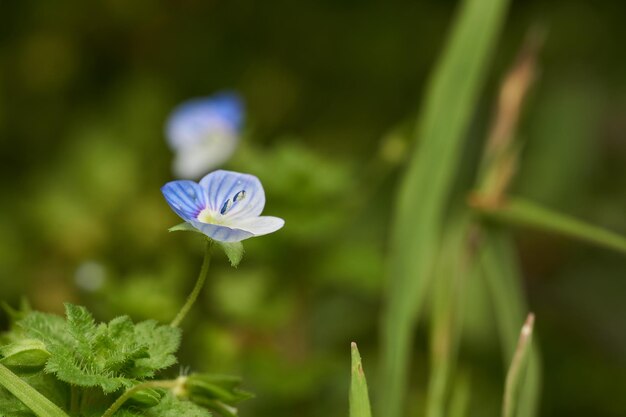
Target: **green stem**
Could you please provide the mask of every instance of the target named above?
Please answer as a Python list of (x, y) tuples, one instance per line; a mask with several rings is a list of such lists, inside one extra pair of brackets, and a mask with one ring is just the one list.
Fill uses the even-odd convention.
[(80, 405), (79, 407), (80, 401), (80, 391), (79, 391), (77, 386), (72, 385), (70, 389), (71, 400), (70, 403), (70, 410), (72, 414), (77, 414), (79, 411)]
[(133, 395), (138, 392), (146, 389), (157, 388), (163, 388), (167, 389), (175, 387), (178, 382), (175, 380), (163, 380), (161, 381), (150, 381), (139, 384), (129, 389), (122, 394), (105, 412), (101, 417), (110, 417)]
[(213, 244), (213, 240), (208, 239), (202, 267), (197, 281), (192, 291), (188, 297), (187, 300), (170, 325), (173, 327), (178, 327), (197, 299), (200, 292), (203, 287), (207, 277), (211, 258), (211, 251)]
[(33, 413), (39, 417), (68, 417), (66, 413), (44, 396), (8, 369), (5, 365), (0, 364), (0, 385), (2, 386), (26, 405)]
[(503, 202), (497, 203), (486, 201), (479, 194), (473, 196), (470, 201), (470, 205), (481, 213), (499, 222), (545, 230), (605, 247), (626, 254), (626, 237), (618, 234), (586, 223), (566, 215), (558, 213), (534, 203), (518, 198), (509, 198)]

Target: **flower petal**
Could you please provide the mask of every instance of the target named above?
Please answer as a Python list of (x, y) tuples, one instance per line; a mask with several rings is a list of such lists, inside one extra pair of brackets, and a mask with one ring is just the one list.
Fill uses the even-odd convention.
[(208, 206), (213, 212), (218, 213), (229, 219), (237, 219), (251, 217), (257, 217), (263, 210), (265, 203), (265, 196), (263, 188), (258, 178), (252, 175), (222, 170), (217, 170), (207, 175), (200, 181), (200, 185), (205, 191), (208, 197)]
[(243, 115), (243, 107), (241, 101), (237, 95), (232, 93), (222, 93), (211, 97), (191, 100), (184, 103), (175, 109), (168, 120), (166, 131), (169, 144), (174, 149), (180, 149), (200, 143), (209, 135), (217, 133), (225, 134), (236, 137), (241, 126)]
[(233, 134), (216, 134), (207, 139), (203, 142), (178, 149), (175, 156), (173, 164), (173, 170), (175, 175), (180, 178), (197, 178), (214, 169), (228, 160), (235, 150), (238, 140)]
[(276, 231), (283, 227), (285, 223), (283, 219), (271, 216), (262, 216), (258, 217), (254, 217), (242, 219), (237, 219), (229, 222), (229, 226), (236, 229), (240, 229), (251, 233), (255, 236), (265, 235)]
[(212, 239), (222, 242), (237, 242), (255, 236), (252, 232), (244, 230), (221, 225), (200, 222), (196, 220), (189, 220), (190, 224)]
[(206, 208), (208, 203), (206, 194), (200, 185), (192, 181), (187, 180), (171, 181), (164, 185), (161, 190), (166, 200), (172, 209), (183, 219), (187, 221), (193, 219), (195, 220), (199, 212)]

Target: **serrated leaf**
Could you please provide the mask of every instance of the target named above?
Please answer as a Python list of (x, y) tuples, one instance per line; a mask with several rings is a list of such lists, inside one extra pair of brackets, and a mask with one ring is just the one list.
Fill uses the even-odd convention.
[(43, 342), (50, 355), (45, 367), (45, 372), (55, 374), (59, 380), (82, 387), (99, 387), (106, 393), (111, 393), (123, 387), (127, 388), (133, 386), (136, 380), (153, 376), (157, 370), (163, 369), (175, 363), (176, 359), (174, 355), (180, 344), (180, 330), (169, 326), (159, 325), (154, 321), (143, 322), (136, 325), (126, 316), (119, 317), (106, 324), (96, 324), (92, 316), (85, 308), (66, 304), (67, 322), (57, 316), (41, 313), (32, 313), (23, 319), (19, 324), (29, 336)]
[(157, 406), (149, 408), (143, 415), (147, 417), (211, 417), (211, 413), (207, 410), (197, 405), (190, 401), (179, 399), (168, 393)]
[(157, 370), (164, 369), (176, 363), (177, 360), (174, 354), (179, 348), (182, 335), (180, 328), (160, 325), (155, 320), (148, 320), (135, 325), (135, 336), (137, 341), (147, 347), (148, 357), (138, 359), (135, 363), (135, 367), (130, 371), (134, 377), (141, 378), (152, 377)]
[(232, 267), (237, 267), (242, 259), (244, 254), (244, 248), (242, 242), (223, 242), (215, 241), (224, 251), (230, 262)]

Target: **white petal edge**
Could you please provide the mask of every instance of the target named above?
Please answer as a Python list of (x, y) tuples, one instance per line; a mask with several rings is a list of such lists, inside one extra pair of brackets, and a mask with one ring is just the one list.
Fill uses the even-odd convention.
[(258, 217), (253, 217), (241, 219), (233, 219), (229, 221), (228, 226), (233, 228), (242, 230), (251, 233), (255, 236), (265, 235), (276, 231), (280, 229), (284, 226), (285, 222), (283, 219), (271, 216), (260, 216)]

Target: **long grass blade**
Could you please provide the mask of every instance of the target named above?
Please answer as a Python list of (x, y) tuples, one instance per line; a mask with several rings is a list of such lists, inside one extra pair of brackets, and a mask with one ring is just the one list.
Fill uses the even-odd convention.
[(432, 319), (430, 341), (430, 369), (426, 405), (426, 417), (443, 417), (447, 415), (446, 409), (451, 390), (450, 379), (454, 372), (457, 360), (459, 343), (462, 330), (462, 316), (465, 304), (466, 293), (465, 289), (468, 278), (475, 270), (473, 237), (472, 233), (473, 229), (469, 227), (468, 218), (464, 218), (451, 224), (447, 233), (438, 257), (437, 272), (437, 279), (433, 284), (431, 315)]
[(459, 373), (455, 379), (450, 404), (448, 415), (450, 417), (466, 417), (468, 412), (470, 397), (470, 383), (469, 376), (465, 373)]
[(458, 167), (461, 146), (477, 101), (486, 73), (488, 60), (503, 22), (508, 0), (464, 0), (441, 58), (433, 73), (425, 98), (417, 136), (418, 148), (414, 151), (400, 189), (394, 219), (388, 276), (390, 280), (387, 298), (387, 307), (383, 320), (381, 396), (378, 403), (380, 414), (386, 417), (402, 417), (406, 389), (412, 333), (424, 296), (427, 280), (430, 274), (444, 219), (444, 213), (450, 196), (453, 179)]
[[(516, 346), (520, 328), (528, 311), (521, 282), (522, 282), (510, 234), (495, 228), (488, 228), (484, 237), (481, 264), (493, 304), (494, 312), (503, 350), (505, 367), (512, 361)], [(536, 415), (539, 401), (541, 386), (541, 361), (538, 349), (534, 345), (531, 349), (525, 383), (521, 390), (517, 417), (532, 417)]]
[[(57, 406), (2, 364), (0, 364), (0, 385), (2, 386), (26, 405), (37, 417), (68, 417), (68, 415)], [(2, 410), (0, 410), (0, 415), (2, 415)]]
[(371, 411), (367, 384), (362, 365), (361, 358), (356, 343), (351, 343), (351, 382), (349, 400), (350, 412), (349, 417), (371, 417)]
[(591, 225), (569, 216), (551, 210), (529, 201), (519, 198), (509, 198), (498, 204), (492, 204), (475, 195), (470, 202), (473, 207), (490, 218), (503, 223), (534, 228), (551, 232), (590, 243), (626, 254), (626, 237), (605, 229)]
[(534, 316), (531, 312), (527, 317), (520, 334), (516, 350), (513, 357), (506, 379), (502, 409), (502, 417), (513, 417), (517, 415), (515, 411), (518, 398), (518, 393), (524, 382), (524, 372), (528, 362), (527, 358), (529, 354), (531, 346), (531, 340), (534, 323)]

